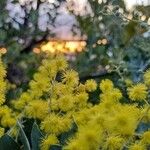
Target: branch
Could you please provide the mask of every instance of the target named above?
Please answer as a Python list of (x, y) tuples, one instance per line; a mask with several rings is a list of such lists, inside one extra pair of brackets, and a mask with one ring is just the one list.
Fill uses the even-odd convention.
[(109, 72), (106, 70), (104, 70), (98, 73), (85, 76), (81, 76), (80, 79), (80, 81), (85, 81), (89, 79), (93, 79), (102, 78), (107, 76), (114, 75), (114, 72)]
[(21, 50), (21, 53), (26, 53), (30, 52), (33, 48), (34, 47), (38, 44), (43, 42), (47, 40), (48, 33), (47, 33), (41, 38), (43, 39), (38, 40), (32, 39), (29, 43), (25, 48)]

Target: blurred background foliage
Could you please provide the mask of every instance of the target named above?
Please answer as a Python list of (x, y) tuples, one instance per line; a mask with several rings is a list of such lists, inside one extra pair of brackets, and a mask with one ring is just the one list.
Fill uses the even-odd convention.
[[(150, 50), (148, 44), (149, 46), (149, 37), (144, 38), (143, 33), (147, 31), (149, 27), (146, 23), (146, 18), (144, 22), (140, 20), (140, 13), (135, 10), (132, 12), (128, 12), (123, 1), (108, 1), (105, 3), (98, 4), (98, 1), (89, 1), (93, 9), (94, 14), (93, 17), (87, 17), (83, 19), (82, 17), (78, 16), (77, 17), (80, 24), (81, 29), (86, 33), (88, 38), (87, 43), (87, 51), (83, 54), (85, 59), (86, 57), (88, 61), (84, 61), (85, 63), (79, 70), (84, 72), (82, 68), (89, 65), (92, 67), (87, 67), (87, 71), (96, 72), (101, 72), (96, 69), (100, 68), (100, 69), (105, 67), (105, 69), (109, 68), (110, 70), (114, 70), (113, 66), (114, 67), (119, 67), (121, 72), (126, 76), (128, 72), (136, 72), (143, 68), (142, 64), (145, 63), (146, 64), (148, 60), (146, 58), (149, 54)], [(103, 45), (101, 40), (100, 44), (98, 39), (106, 39), (107, 43)], [(126, 19), (125, 15), (131, 15), (134, 17), (131, 19)], [(80, 64), (81, 64), (83, 59), (76, 57)], [(90, 71), (89, 68), (95, 69)], [(110, 4), (111, 2), (111, 6), (109, 6)]]
[[(121, 82), (128, 78), (132, 78), (136, 83), (141, 79), (141, 75), (150, 65), (150, 31), (149, 27), (150, 21), (149, 16), (150, 8), (149, 6), (139, 5), (135, 6), (133, 10), (127, 10), (126, 3), (122, 0), (88, 0), (81, 8), (75, 9), (77, 7), (75, 1), (65, 0), (44, 1), (36, 0), (0, 0), (0, 49), (3, 54), (3, 59), (7, 67), (8, 73), (7, 77), (9, 81), (19, 87), (19, 90), (26, 89), (28, 81), (29, 81), (44, 57), (46, 57), (46, 52), (33, 51), (37, 48), (36, 50), (40, 50), (41, 46), (52, 39), (52, 40), (65, 41), (65, 38), (59, 38), (59, 33), (56, 33), (56, 28), (60, 28), (61, 23), (66, 27), (68, 23), (61, 19), (58, 21), (59, 16), (62, 14), (62, 9), (65, 9), (66, 14), (68, 14), (73, 17), (75, 21), (72, 23), (71, 30), (73, 36), (69, 40), (77, 41), (84, 40), (86, 45), (82, 52), (77, 52), (65, 53), (66, 58), (70, 61), (70, 66), (77, 70), (80, 76), (83, 81), (89, 78), (99, 79), (107, 76), (111, 77), (114, 73), (117, 81), (122, 81)], [(53, 52), (52, 57), (61, 52)]]

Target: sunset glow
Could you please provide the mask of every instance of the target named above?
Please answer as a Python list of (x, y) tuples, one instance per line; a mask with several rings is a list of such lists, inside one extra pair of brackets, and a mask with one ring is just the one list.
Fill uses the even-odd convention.
[(58, 53), (56, 52), (67, 53), (72, 53), (79, 52), (83, 51), (84, 47), (85, 49), (86, 43), (85, 41), (50, 41), (45, 44), (40, 44), (42, 45), (38, 48), (34, 48), (33, 51), (35, 53), (40, 53), (40, 51), (45, 52)]

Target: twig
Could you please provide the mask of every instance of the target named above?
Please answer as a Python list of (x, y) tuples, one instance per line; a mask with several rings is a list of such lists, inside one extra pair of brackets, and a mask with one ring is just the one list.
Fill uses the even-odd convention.
[(109, 75), (113, 75), (115, 73), (113, 72), (109, 72), (106, 70), (101, 71), (100, 73), (92, 74), (86, 76), (82, 76), (80, 77), (80, 81), (84, 81), (88, 79), (94, 79), (107, 76)]

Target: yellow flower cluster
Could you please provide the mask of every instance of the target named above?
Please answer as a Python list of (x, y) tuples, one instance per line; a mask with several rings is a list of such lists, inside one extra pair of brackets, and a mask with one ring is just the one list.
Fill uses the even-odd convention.
[(1, 55), (0, 58), (0, 127), (1, 125), (0, 130), (0, 137), (4, 134), (5, 130), (4, 128), (12, 127), (16, 122), (14, 115), (14, 114), (10, 108), (8, 106), (4, 105), (5, 101), (5, 97), (6, 91), (7, 85), (6, 87), (7, 82), (5, 80), (6, 75), (6, 71), (4, 66), (1, 60)]
[(46, 138), (42, 140), (41, 147), (41, 149), (45, 150), (49, 150), (49, 146), (52, 145), (60, 143), (59, 142), (56, 136), (52, 134), (46, 137)]
[[(45, 150), (49, 149), (50, 145), (56, 143), (60, 142), (54, 142), (58, 135), (69, 130), (70, 130), (71, 126), (73, 122), (73, 116), (78, 112), (84, 109), (89, 107), (88, 98), (89, 98), (88, 93), (94, 91), (97, 87), (97, 83), (93, 80), (88, 80), (83, 84), (79, 83), (79, 77), (77, 72), (73, 70), (68, 70), (68, 64), (62, 56), (59, 56), (55, 59), (47, 59), (42, 62), (42, 66), (38, 70), (38, 72), (34, 75), (33, 79), (29, 84), (29, 89), (21, 95), (19, 99), (13, 101), (12, 103), (19, 116), (23, 117), (32, 118), (40, 120), (40, 128), (46, 135), (41, 144), (41, 150)], [(47, 146), (44, 145), (47, 144)]]
[(1, 128), (0, 126), (0, 137), (4, 135), (4, 128)]
[(100, 89), (104, 92), (100, 95), (101, 103), (99, 103), (99, 104), (89, 108), (84, 109), (77, 113), (75, 115), (74, 119), (75, 119), (79, 129), (74, 138), (69, 141), (67, 146), (63, 149), (68, 150), (89, 150), (93, 149), (96, 150), (103, 149), (107, 149), (114, 150), (123, 149), (124, 145), (128, 144), (128, 139), (134, 136), (135, 131), (139, 122), (139, 120), (143, 114), (142, 114), (140, 110), (136, 105), (132, 105), (122, 104), (118, 101), (122, 98), (122, 95), (119, 89), (115, 88), (111, 80), (103, 80), (100, 85)]
[(1, 60), (0, 61), (0, 106), (5, 102), (5, 98), (6, 88), (6, 82), (4, 82), (4, 79), (6, 75), (6, 72)]
[(131, 100), (135, 101), (138, 100), (136, 101), (145, 100), (148, 94), (146, 85), (141, 83), (137, 83), (139, 84), (133, 86), (133, 87), (128, 88), (128, 90), (129, 96)]
[[(150, 72), (148, 70), (144, 75), (144, 82), (135, 84), (133, 82), (127, 89), (127, 93), (124, 94), (121, 90), (117, 88), (111, 80), (107, 79), (101, 81), (99, 85), (93, 80), (88, 80), (84, 83), (80, 83), (78, 74), (76, 71), (68, 69), (68, 65), (65, 59), (61, 56), (58, 56), (54, 59), (47, 59), (43, 61), (37, 72), (34, 76), (32, 81), (29, 84), (29, 88), (26, 92), (22, 93), (20, 97), (12, 102), (14, 112), (5, 105), (0, 106), (0, 111), (1, 127), (12, 127), (15, 123), (14, 114), (16, 114), (16, 118), (32, 118), (37, 120), (39, 126), (44, 135), (44, 137), (39, 145), (42, 150), (49, 150), (52, 145), (60, 145), (65, 150), (121, 150), (125, 149), (134, 150), (146, 150), (150, 144), (150, 131), (143, 131), (143, 133), (138, 133), (137, 130), (140, 123), (150, 122), (150, 106), (148, 101)], [(100, 92), (99, 99), (99, 103), (95, 104), (91, 102), (89, 94), (97, 89), (99, 87)], [(70, 137), (66, 138), (65, 144), (61, 142), (60, 134), (61, 135), (71, 130), (73, 124), (76, 124), (77, 128)], [(3, 76), (0, 82), (4, 82), (5, 73), (4, 69), (0, 66), (0, 72)], [(4, 128), (0, 128), (0, 136), (4, 135)], [(4, 95), (6, 94), (0, 93)]]

